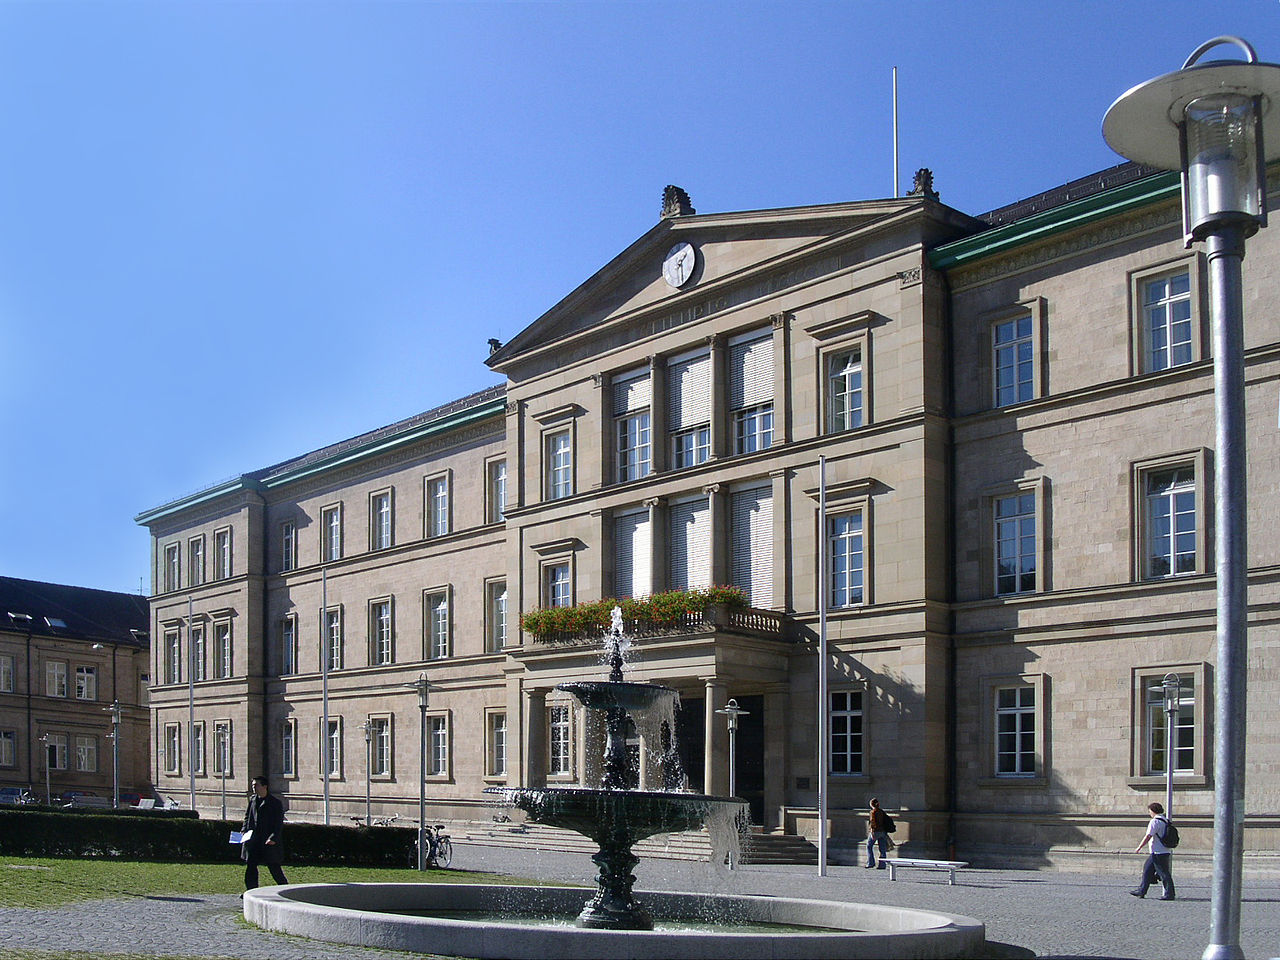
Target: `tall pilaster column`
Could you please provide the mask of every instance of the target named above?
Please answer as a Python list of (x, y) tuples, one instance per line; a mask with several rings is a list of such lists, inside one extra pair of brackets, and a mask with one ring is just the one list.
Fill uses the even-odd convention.
[(524, 785), (530, 787), (544, 787), (546, 783), (547, 767), (546, 744), (546, 689), (525, 688), (524, 728), (525, 747), (524, 756), (525, 763), (521, 779)]
[(709, 795), (724, 796), (728, 793), (728, 735), (726, 716), (715, 713), (727, 703), (727, 687), (723, 682), (712, 679), (705, 681), (705, 707), (704, 792)]

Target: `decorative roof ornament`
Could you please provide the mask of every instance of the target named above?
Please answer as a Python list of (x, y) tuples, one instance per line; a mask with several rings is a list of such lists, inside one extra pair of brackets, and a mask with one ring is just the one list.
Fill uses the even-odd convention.
[(913, 197), (922, 197), (933, 200), (939, 200), (939, 194), (934, 190), (932, 171), (927, 168), (920, 168), (914, 175), (912, 190), (906, 196)]
[(662, 218), (668, 218), (695, 214), (696, 210), (692, 207), (690, 198), (687, 192), (678, 186), (668, 185), (663, 190), (662, 210), (661, 214)]

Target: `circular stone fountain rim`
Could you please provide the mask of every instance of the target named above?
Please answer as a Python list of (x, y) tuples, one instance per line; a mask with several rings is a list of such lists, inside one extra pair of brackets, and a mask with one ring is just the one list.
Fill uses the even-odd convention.
[(245, 892), (244, 918), (266, 929), (331, 942), (477, 958), (569, 956), (612, 958), (688, 957), (703, 960), (760, 957), (793, 958), (936, 957), (969, 955), (985, 943), (985, 925), (971, 918), (922, 909), (816, 899), (649, 891), (644, 895), (658, 917), (691, 915), (696, 905), (732, 908), (759, 922), (801, 924), (810, 910), (826, 924), (845, 915), (863, 924), (879, 918), (880, 924), (864, 930), (764, 933), (705, 930), (626, 931), (558, 926), (545, 927), (382, 913), (372, 908), (376, 903), (392, 909), (498, 909), (510, 898), (542, 900), (541, 908), (570, 916), (587, 888), (468, 884), (352, 884), (312, 884), (259, 888)]

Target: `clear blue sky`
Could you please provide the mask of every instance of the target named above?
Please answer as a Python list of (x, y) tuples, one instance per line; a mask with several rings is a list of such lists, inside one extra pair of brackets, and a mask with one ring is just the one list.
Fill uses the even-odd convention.
[(1280, 2), (1121, 2), (632, 2), (622, 3), (144, 2), (0, 3), (0, 574), (134, 592), (147, 574), (147, 536), (133, 515), (235, 475), (361, 433), (495, 383), (483, 362), (488, 337), (510, 338), (656, 222), (664, 184), (682, 185), (703, 213), (891, 196), (890, 68), (899, 66), (901, 179), (905, 191), (917, 167), (932, 167), (943, 202), (976, 214), (1116, 163), (1098, 131), (1105, 108), (1131, 85), (1176, 68), (1199, 43), (1224, 32), (1244, 35), (1266, 60), (1280, 61)]

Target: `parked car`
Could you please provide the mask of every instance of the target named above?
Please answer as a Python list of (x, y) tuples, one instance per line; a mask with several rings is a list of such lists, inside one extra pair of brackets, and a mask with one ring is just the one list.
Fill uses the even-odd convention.
[(93, 797), (98, 795), (91, 791), (68, 790), (62, 793), (58, 798), (61, 803), (66, 804), (73, 802), (76, 798), (83, 797)]

